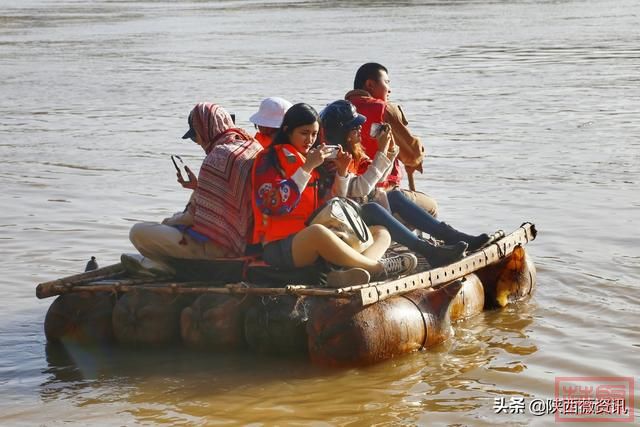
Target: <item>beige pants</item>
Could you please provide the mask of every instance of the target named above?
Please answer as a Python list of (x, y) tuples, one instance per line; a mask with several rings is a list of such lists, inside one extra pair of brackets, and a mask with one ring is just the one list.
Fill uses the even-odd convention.
[(410, 200), (433, 216), (433, 217), (437, 219), (438, 209), (437, 201), (426, 194), (420, 191), (414, 191), (406, 189), (401, 189), (404, 195)]
[(213, 259), (221, 257), (225, 255), (221, 249), (209, 242), (202, 243), (197, 241), (188, 235), (171, 226), (157, 223), (147, 222), (135, 224), (130, 231), (130, 240), (136, 249), (144, 256), (153, 260), (160, 261), (167, 261), (173, 258), (186, 259)]

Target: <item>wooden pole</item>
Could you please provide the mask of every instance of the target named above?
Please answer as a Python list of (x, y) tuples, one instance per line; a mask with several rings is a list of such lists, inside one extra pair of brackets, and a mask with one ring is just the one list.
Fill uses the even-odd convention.
[(36, 296), (40, 299), (58, 295), (58, 293), (52, 292), (53, 288), (58, 289), (62, 286), (71, 288), (72, 287), (81, 284), (110, 278), (125, 272), (124, 268), (121, 263), (119, 263), (108, 266), (91, 271), (69, 276), (59, 279), (38, 284), (36, 288)]
[(135, 279), (113, 279), (124, 272), (122, 265), (118, 264), (52, 281), (39, 284), (36, 289), (36, 294), (39, 299), (72, 292), (127, 292), (137, 289), (144, 289), (160, 293), (187, 294), (199, 294), (216, 293), (220, 294), (287, 295), (321, 296), (339, 298), (352, 298), (358, 294), (363, 305), (368, 305), (395, 295), (452, 281), (502, 259), (512, 253), (516, 246), (523, 245), (536, 238), (537, 231), (532, 223), (523, 223), (520, 228), (480, 251), (476, 252), (457, 262), (440, 268), (413, 274), (399, 279), (333, 289), (321, 288), (310, 288), (304, 285), (292, 285), (275, 288), (251, 287), (243, 282), (228, 284), (222, 288), (216, 282), (181, 282), (161, 281), (157, 278)]
[(76, 292), (119, 292), (123, 293), (138, 290), (144, 290), (164, 294), (231, 294), (271, 296), (283, 295), (318, 296), (342, 298), (349, 298), (353, 296), (335, 289), (309, 289), (301, 287), (268, 288), (248, 287), (244, 283), (234, 284), (229, 284), (224, 287), (213, 287), (210, 282), (164, 282), (136, 284), (135, 279), (108, 284), (93, 284), (74, 286), (69, 287), (63, 284), (52, 285), (50, 289), (55, 295)]

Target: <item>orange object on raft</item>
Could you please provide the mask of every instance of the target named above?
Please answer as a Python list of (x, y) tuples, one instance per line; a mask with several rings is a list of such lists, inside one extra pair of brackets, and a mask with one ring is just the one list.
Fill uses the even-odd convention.
[(216, 351), (249, 351), (268, 354), (307, 354), (312, 363), (328, 366), (358, 366), (374, 363), (439, 344), (452, 337), (452, 324), (480, 313), (484, 309), (500, 307), (529, 298), (535, 287), (536, 269), (523, 246), (536, 237), (535, 226), (526, 222), (517, 230), (488, 247), (448, 266), (419, 272), (393, 280), (337, 289), (301, 285), (300, 277), (292, 284), (270, 288), (273, 279), (264, 279), (262, 283), (178, 282), (170, 280), (134, 279), (125, 276), (120, 264), (38, 285), (37, 294), (41, 298), (59, 295), (50, 307), (45, 319), (45, 335), (50, 342), (155, 347), (182, 342), (186, 346)]

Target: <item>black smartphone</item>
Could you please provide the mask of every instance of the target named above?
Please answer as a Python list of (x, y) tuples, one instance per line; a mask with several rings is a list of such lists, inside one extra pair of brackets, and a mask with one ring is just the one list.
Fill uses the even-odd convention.
[(179, 155), (171, 155), (171, 159), (175, 168), (180, 175), (182, 179), (185, 183), (190, 181), (189, 174), (187, 173), (186, 166)]

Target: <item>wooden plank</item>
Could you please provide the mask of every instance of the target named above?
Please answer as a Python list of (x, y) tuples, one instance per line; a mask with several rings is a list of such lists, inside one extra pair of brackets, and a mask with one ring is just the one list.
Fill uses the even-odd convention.
[(53, 285), (52, 290), (59, 294), (79, 292), (109, 292), (124, 293), (139, 290), (144, 290), (164, 294), (228, 294), (274, 296), (283, 295), (316, 296), (343, 298), (352, 298), (352, 294), (339, 293), (337, 289), (328, 289), (308, 288), (301, 286), (291, 286), (279, 288), (269, 288), (251, 287), (243, 282), (225, 285), (224, 287), (214, 286), (209, 282), (159, 282), (151, 283), (145, 279), (140, 280), (106, 281), (77, 286)]
[(373, 283), (368, 287), (360, 290), (360, 298), (363, 306), (375, 303), (394, 295), (398, 295), (409, 292), (416, 289), (428, 288), (432, 286), (430, 280), (430, 272), (428, 271), (411, 275), (388, 282), (377, 282)]
[(121, 263), (118, 263), (113, 265), (108, 266), (91, 271), (69, 276), (59, 279), (38, 284), (36, 288), (36, 296), (40, 299), (57, 295), (57, 293), (52, 290), (66, 287), (70, 288), (74, 286), (113, 277), (124, 272), (124, 268)]
[(462, 278), (466, 275), (499, 261), (512, 253), (515, 247), (519, 245), (524, 245), (530, 241), (535, 239), (537, 232), (534, 225), (530, 223), (524, 223), (520, 228), (491, 245), (481, 251), (475, 252), (459, 261), (449, 265), (423, 272), (414, 274), (388, 282), (378, 282), (369, 287), (359, 290), (362, 306), (369, 305), (396, 295), (400, 295), (416, 289), (422, 289), (449, 282)]
[(453, 281), (498, 261), (512, 253), (516, 245), (523, 245), (535, 239), (537, 233), (533, 224), (525, 222), (520, 228), (481, 251), (474, 253), (455, 263), (440, 268), (418, 273), (390, 281), (378, 282), (335, 289), (321, 289), (295, 285), (279, 288), (264, 288), (250, 287), (243, 283), (229, 284), (224, 287), (220, 287), (211, 282), (161, 282), (156, 279), (113, 279), (114, 276), (124, 273), (122, 265), (118, 264), (52, 281), (39, 284), (35, 291), (39, 299), (71, 292), (96, 292), (100, 291), (127, 292), (136, 289), (151, 289), (155, 292), (170, 293), (217, 293), (267, 295), (300, 295), (342, 298), (359, 298), (363, 306), (417, 289), (422, 289)]

